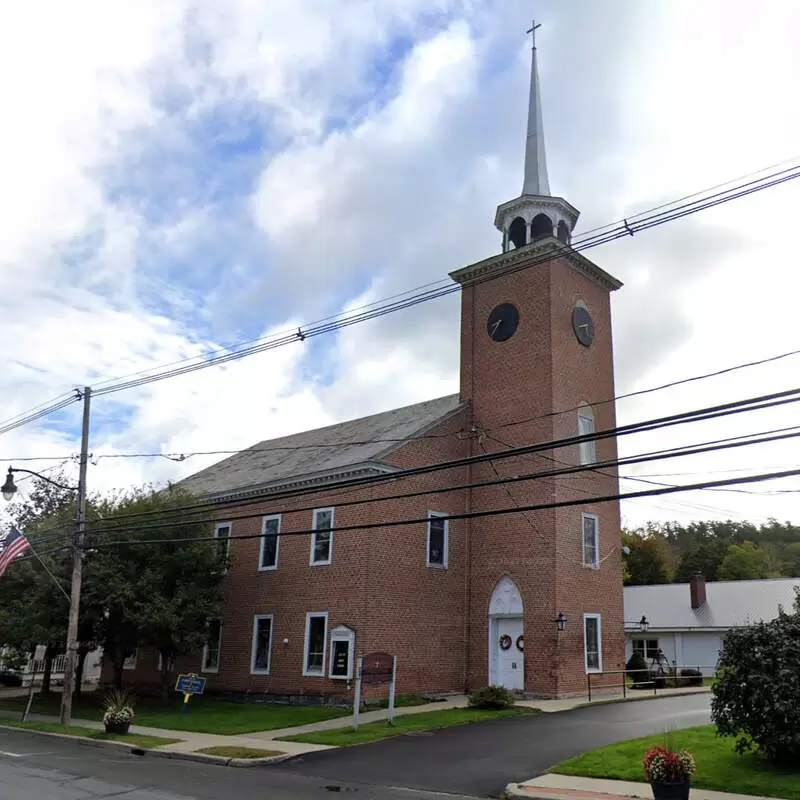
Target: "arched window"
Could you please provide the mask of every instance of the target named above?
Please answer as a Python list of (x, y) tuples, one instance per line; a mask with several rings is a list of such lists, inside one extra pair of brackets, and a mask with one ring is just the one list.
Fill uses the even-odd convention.
[(570, 232), (568, 227), (565, 221), (561, 220), (557, 226), (557, 238), (562, 242), (569, 245), (570, 237)]
[(526, 231), (526, 224), (524, 219), (520, 217), (516, 217), (512, 222), (509, 228), (508, 235), (509, 238), (514, 247), (522, 247), (527, 244)]
[[(595, 433), (595, 423), (593, 411), (590, 406), (583, 404), (578, 411), (578, 436), (586, 436)], [(583, 441), (579, 443), (579, 463), (582, 465), (591, 464), (596, 462), (596, 457), (595, 440)]]
[(551, 219), (545, 214), (539, 214), (532, 220), (531, 227), (531, 240), (533, 241), (550, 236), (553, 236), (553, 224)]

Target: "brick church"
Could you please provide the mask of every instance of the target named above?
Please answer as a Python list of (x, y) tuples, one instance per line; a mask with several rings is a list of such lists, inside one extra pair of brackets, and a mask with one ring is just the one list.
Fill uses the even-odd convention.
[[(216, 529), (218, 537), (252, 535), (256, 538), (229, 540), (231, 562), (222, 619), (211, 622), (209, 643), (200, 654), (179, 659), (178, 669), (206, 675), (207, 690), (268, 695), (352, 698), (356, 655), (378, 650), (397, 655), (398, 692), (437, 693), (470, 691), (492, 682), (532, 696), (557, 697), (586, 691), (587, 673), (624, 669), (623, 600), (618, 502), (593, 503), (591, 498), (619, 492), (615, 471), (607, 469), (500, 483), (501, 479), (616, 459), (616, 440), (584, 441), (505, 459), (499, 456), (510, 449), (588, 434), (615, 426), (614, 388), (610, 296), (622, 284), (569, 246), (579, 211), (549, 189), (534, 44), (522, 195), (498, 207), (494, 223), (502, 235), (502, 252), (449, 274), (461, 287), (460, 393), (258, 444), (186, 479), (181, 485), (210, 501), (224, 502)], [(127, 664), (126, 681), (140, 685), (158, 681), (158, 653), (141, 651)], [(404, 474), (417, 467), (467, 459), (445, 470)], [(394, 527), (369, 527), (398, 519), (416, 522)], [(469, 459), (495, 453), (495, 460)], [(504, 509), (502, 514), (474, 515)]]

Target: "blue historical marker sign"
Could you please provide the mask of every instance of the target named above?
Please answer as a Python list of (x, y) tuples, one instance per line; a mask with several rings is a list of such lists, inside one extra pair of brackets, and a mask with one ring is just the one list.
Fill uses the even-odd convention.
[(178, 677), (175, 689), (185, 695), (202, 694), (205, 688), (206, 678), (191, 674), (181, 674)]

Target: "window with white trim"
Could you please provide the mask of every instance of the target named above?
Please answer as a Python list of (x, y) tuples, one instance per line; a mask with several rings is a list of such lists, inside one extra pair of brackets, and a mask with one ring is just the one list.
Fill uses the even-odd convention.
[[(158, 657), (157, 664), (158, 673), (162, 672), (164, 665), (162, 652), (159, 650), (157, 653)], [(172, 672), (175, 667), (175, 657), (171, 655), (168, 659), (167, 670), (168, 672)]]
[(135, 670), (137, 665), (138, 648), (136, 648), (131, 654), (127, 656), (123, 662), (123, 670)]
[(660, 650), (658, 639), (632, 639), (632, 650), (639, 653), (647, 660), (651, 660), (657, 656)]
[(259, 570), (263, 571), (277, 569), (278, 562), (279, 537), (281, 522), (281, 515), (272, 515), (263, 517), (262, 524), (262, 531), (260, 547), (259, 566)]
[(334, 508), (325, 508), (313, 510), (313, 533), (311, 546), (311, 565), (331, 564), (334, 517)]
[(428, 512), (426, 567), (432, 567), (447, 568), (448, 560), (448, 522), (446, 515), (436, 512)]
[[(578, 411), (578, 434), (582, 437), (595, 433), (595, 421), (593, 412), (590, 406), (586, 405), (581, 405)], [(579, 442), (579, 463), (582, 465), (592, 464), (596, 462), (596, 442), (593, 440)]]
[(219, 672), (220, 662), (222, 627), (222, 621), (219, 619), (212, 619), (208, 621), (207, 628), (208, 632), (206, 642), (203, 649), (201, 664), (201, 671), (214, 673)]
[(345, 626), (338, 626), (331, 631), (330, 663), (329, 668), (329, 677), (333, 679), (351, 680), (353, 676), (353, 666), (355, 647), (355, 631)]
[(251, 651), (251, 674), (269, 674), (271, 662), (271, 648), (273, 628), (273, 615), (256, 615), (254, 618)]
[(230, 549), (230, 539), (232, 532), (232, 527), (231, 523), (217, 523), (215, 530), (215, 537), (220, 540), (219, 545), (219, 553), (221, 557), (227, 557)]
[(599, 525), (597, 516), (590, 514), (581, 514), (582, 546), (582, 556), (583, 566), (595, 569), (599, 569), (599, 535), (598, 531)]
[(306, 616), (304, 651), (303, 676), (324, 676), (325, 671), (328, 612), (309, 612)]
[(584, 639), (585, 661), (586, 672), (602, 672), (602, 666), (601, 616), (598, 614), (584, 614)]

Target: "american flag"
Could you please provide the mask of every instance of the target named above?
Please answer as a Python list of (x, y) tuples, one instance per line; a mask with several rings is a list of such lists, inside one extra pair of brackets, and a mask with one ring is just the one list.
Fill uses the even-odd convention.
[(12, 527), (3, 544), (3, 549), (0, 553), (0, 578), (2, 578), (9, 564), (18, 556), (30, 547), (29, 543), (16, 527)]

